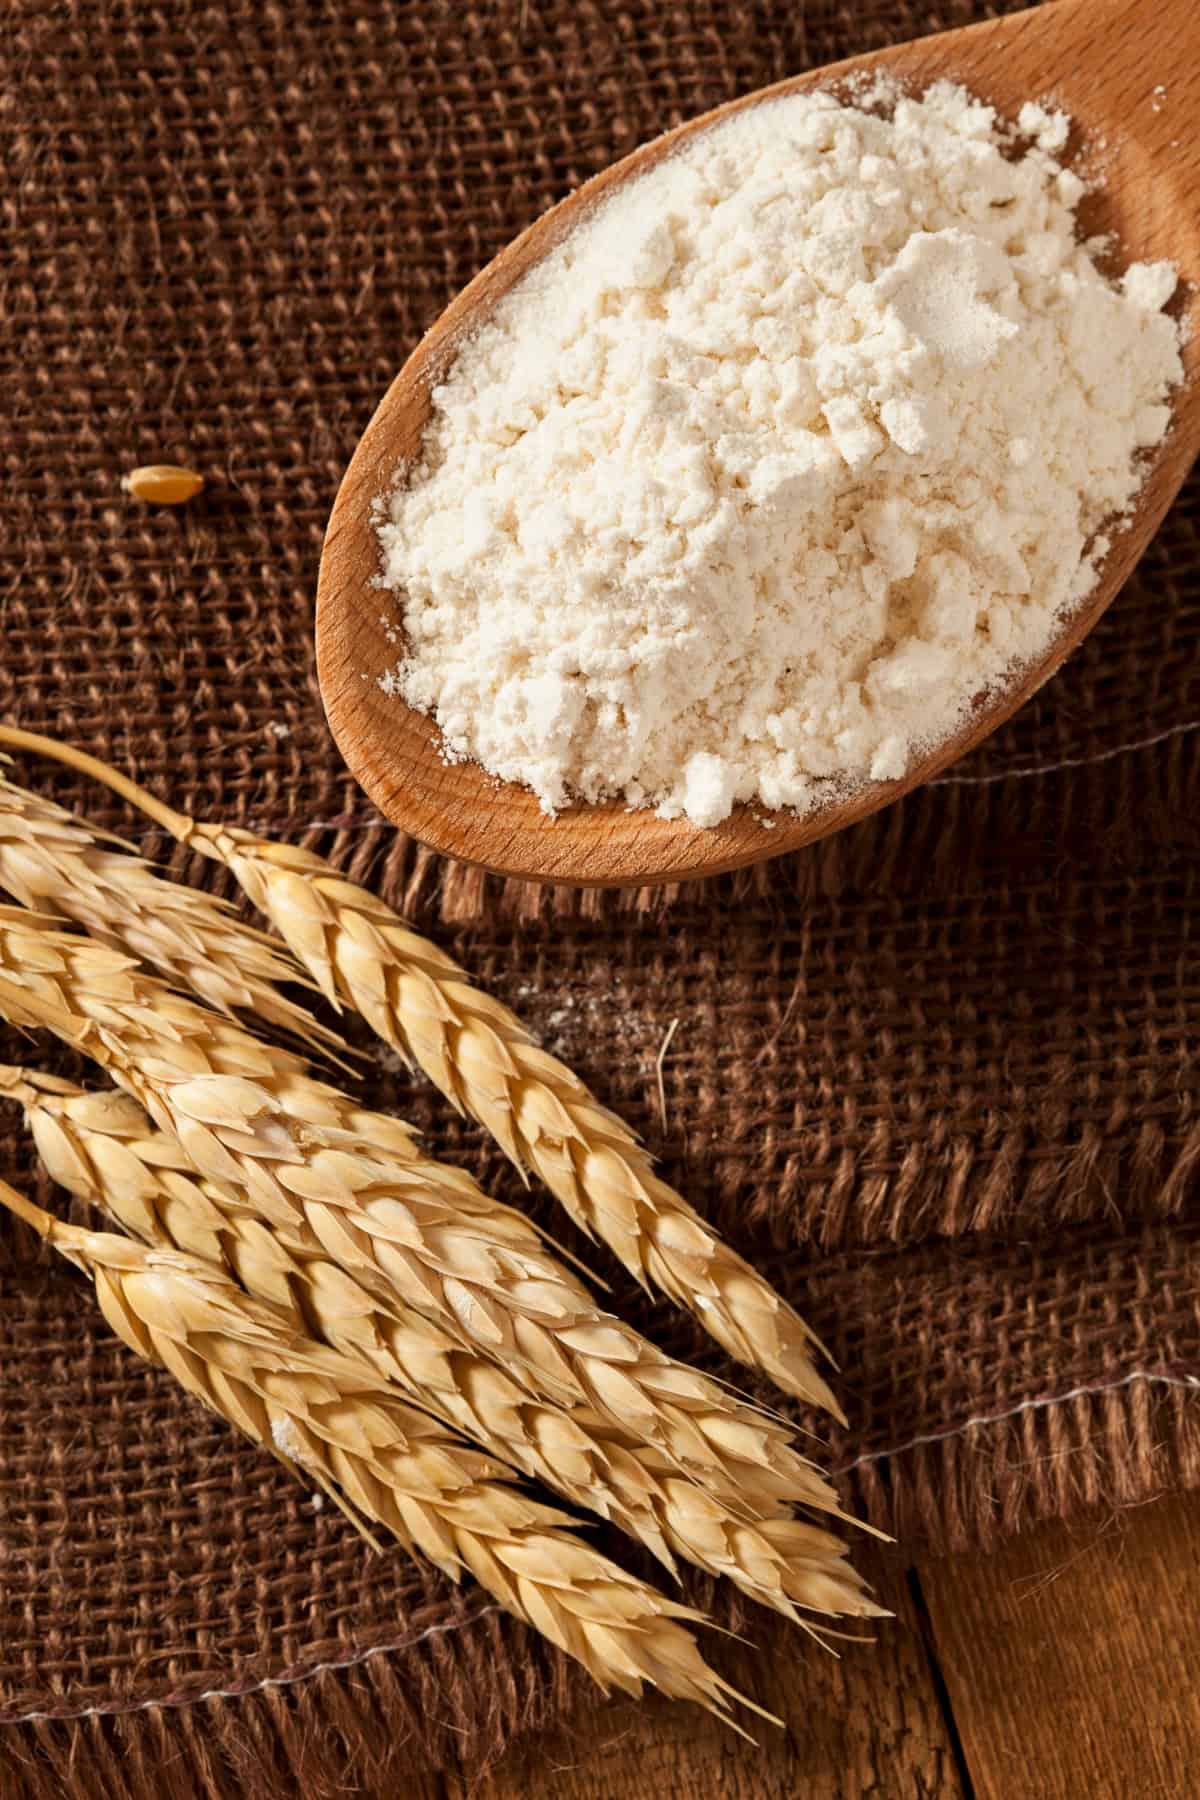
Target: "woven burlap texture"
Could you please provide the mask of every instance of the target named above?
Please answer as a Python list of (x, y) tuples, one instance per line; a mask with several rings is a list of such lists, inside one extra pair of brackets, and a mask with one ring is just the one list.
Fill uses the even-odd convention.
[[(1200, 1227), (1187, 1205), (1200, 1149), (1200, 985), (1191, 948), (1200, 764), (1193, 646), (1200, 613), (1197, 487), (1179, 503), (1140, 572), (1073, 663), (983, 750), (902, 806), (810, 852), (710, 886), (655, 895), (540, 892), (446, 865), (383, 827), (343, 771), (323, 724), (313, 671), (312, 600), (323, 523), (356, 438), (401, 359), (457, 288), (539, 210), (640, 140), (714, 103), (826, 60), (983, 15), (984, 6), (904, 0), (385, 0), (24, 3), (0, 14), (4, 501), (2, 711), (107, 755), (187, 810), (303, 839), (395, 899), (508, 1001), (646, 1135), (686, 1194), (775, 1276), (838, 1356), (851, 1429), (830, 1444), (850, 1501), (905, 1536), (979, 1545), (1031, 1518), (1200, 1482)], [(577, 1691), (563, 1665), (484, 1602), (392, 1554), (376, 1559), (345, 1523), (113, 1342), (76, 1277), (10, 1226), (0, 1256), (0, 1787), (37, 1794), (325, 1794), (365, 1756), (374, 1772), (476, 1764)], [(369, 1064), (371, 1098), (411, 1114), (439, 1154), (462, 1159), (501, 1197), (524, 1202), (500, 1157), (387, 1059)], [(179, 514), (144, 510), (120, 493), (122, 472), (161, 459), (203, 469), (207, 490)], [(616, 1299), (671, 1348), (718, 1366), (690, 1324), (638, 1302), (609, 1264)], [(165, 854), (168, 846), (98, 796), (30, 766), (25, 775)], [(60, 1207), (35, 1171), (13, 1115), (0, 1142), (0, 1173)], [(677, 1024), (659, 1105), (654, 1060), (671, 1021)], [(4, 1058), (48, 1061), (48, 1051), (11, 1035)]]

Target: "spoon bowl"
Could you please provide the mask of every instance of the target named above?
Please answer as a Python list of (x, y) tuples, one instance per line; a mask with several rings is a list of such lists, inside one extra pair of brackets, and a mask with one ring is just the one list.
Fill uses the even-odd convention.
[[(983, 740), (1053, 674), (1099, 619), (1157, 529), (1200, 447), (1200, 127), (1200, 11), (1191, 0), (1162, 0), (1151, 10), (1139, 0), (1056, 0), (1051, 4), (819, 69), (734, 101), (676, 128), (608, 168), (535, 222), (474, 279), (441, 316), (401, 369), (365, 431), (339, 489), (325, 538), (317, 595), (317, 663), (330, 728), (351, 770), (382, 813), (410, 835), (450, 856), (515, 876), (585, 885), (637, 885), (715, 874), (790, 851), (855, 822), (927, 780)], [(803, 816), (741, 804), (723, 824), (706, 830), (620, 803), (578, 804), (551, 819), (525, 787), (499, 782), (475, 763), (446, 764), (435, 722), (380, 691), (376, 677), (397, 662), (402, 648), (380, 619), (379, 548), (370, 511), (418, 449), (431, 411), (431, 389), (446, 374), (464, 337), (481, 326), (504, 295), (597, 204), (697, 134), (746, 107), (818, 89), (838, 93), (853, 78), (885, 73), (911, 89), (949, 78), (1012, 119), (1025, 100), (1050, 97), (1103, 159), (1103, 185), (1085, 199), (1079, 214), (1084, 234), (1115, 233), (1122, 262), (1168, 259), (1179, 269), (1185, 381), (1175, 396), (1172, 428), (1151, 463), (1135, 509), (1114, 533), (1096, 585), (1045, 653), (1004, 690), (982, 696), (958, 732), (926, 751), (899, 780), (872, 782)]]

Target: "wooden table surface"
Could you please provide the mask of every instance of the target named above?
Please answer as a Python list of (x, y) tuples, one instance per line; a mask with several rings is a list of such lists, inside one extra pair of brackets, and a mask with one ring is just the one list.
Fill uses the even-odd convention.
[(651, 1700), (639, 1706), (623, 1700), (592, 1706), (566, 1728), (532, 1739), (475, 1788), (440, 1779), (412, 1792), (413, 1800), (860, 1800), (1192, 1800), (1200, 1794), (1200, 1690), (1194, 1641), (1200, 1613), (1200, 1494), (1169, 1498), (1067, 1527), (1045, 1525), (990, 1555), (906, 1558), (898, 1549), (875, 1550), (868, 1570), (897, 1619), (882, 1623), (873, 1646), (846, 1646), (840, 1661), (823, 1655), (782, 1624), (758, 1631), (758, 1649), (730, 1644), (719, 1662), (724, 1672), (786, 1720), (786, 1730), (758, 1729), (758, 1748), (745, 1744), (695, 1709)]

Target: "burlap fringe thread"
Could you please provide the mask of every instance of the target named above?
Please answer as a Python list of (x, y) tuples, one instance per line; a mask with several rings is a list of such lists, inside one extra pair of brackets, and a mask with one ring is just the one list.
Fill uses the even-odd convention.
[[(244, 1694), (139, 1705), (136, 1711), (74, 1719), (0, 1722), (0, 1793), (10, 1800), (178, 1800), (278, 1800), (281, 1794), (303, 1794), (303, 1800), (343, 1800), (347, 1792), (400, 1793), (416, 1767), (476, 1778), (522, 1735), (564, 1719), (592, 1690), (576, 1669), (524, 1628), (485, 1607), (472, 1614), (469, 1596), (461, 1619), (340, 1670), (285, 1672), (278, 1685), (253, 1686)], [(930, 1535), (951, 1546), (993, 1541), (1043, 1519), (1103, 1506), (1118, 1508), (1141, 1503), (1168, 1487), (1200, 1488), (1200, 1406), (1186, 1388), (1117, 1380), (1109, 1389), (1038, 1407), (863, 1463), (844, 1482), (846, 1498), (906, 1543)], [(747, 1625), (745, 1614), (724, 1611), (721, 1622)], [(486, 1692), (492, 1704), (482, 1716), (475, 1703)]]
[[(1110, 876), (1145, 865), (1146, 845), (1157, 846), (1165, 863), (1200, 848), (1200, 763), (1194, 732), (1179, 731), (1121, 750), (1084, 748), (1043, 772), (1025, 769), (1019, 761), (989, 771), (980, 754), (955, 767), (950, 780), (925, 787), (852, 828), (778, 860), (710, 880), (649, 888), (582, 889), (501, 878), (465, 864), (450, 862), (372, 816), (365, 798), (358, 796), (355, 814), (309, 824), (305, 819), (230, 812), (224, 823), (248, 823), (265, 834), (294, 838), (379, 892), (417, 924), (467, 926), (486, 918), (528, 927), (571, 918), (593, 923), (666, 915), (682, 900), (695, 906), (765, 904), (782, 911), (804, 902), (843, 895), (924, 894), (961, 897), (985, 887), (991, 871), (1006, 882), (1053, 867), (1101, 865)], [(171, 857), (174, 844), (98, 788), (45, 768), (38, 778), (41, 789), (137, 841), (150, 857)], [(212, 869), (196, 858), (189, 879), (211, 882)]]
[(1010, 883), (1025, 869), (1032, 875), (1065, 863), (1083, 867), (1101, 857), (1107, 874), (1117, 877), (1126, 865), (1144, 868), (1147, 843), (1157, 845), (1165, 862), (1199, 846), (1200, 769), (1194, 743), (1182, 737), (1073, 771), (1066, 781), (1009, 775), (992, 782), (926, 787), (852, 828), (791, 855), (713, 880), (653, 888), (581, 889), (503, 879), (464, 864), (451, 863), (387, 827), (356, 824), (310, 831), (300, 841), (372, 885), (412, 918), (466, 926), (488, 916), (526, 925), (577, 918), (590, 923), (667, 914), (680, 900), (697, 905), (763, 903), (780, 908), (846, 894), (963, 893), (963, 870), (970, 871), (968, 891), (984, 889), (990, 872)]
[[(813, 1155), (785, 1181), (748, 1199), (742, 1186), (734, 1219), (712, 1213), (718, 1228), (765, 1227), (774, 1248), (820, 1251), (1020, 1228), (1033, 1234), (1107, 1215), (1118, 1192), (1123, 1219), (1160, 1220), (1178, 1216), (1200, 1168), (1200, 1118), (1172, 1142), (1152, 1109), (1139, 1123), (1123, 1115), (1108, 1132), (1086, 1119), (1071, 1127), (1075, 1074), (1065, 1066), (1061, 1084), (1039, 1064), (1035, 1085), (1016, 1108), (997, 1108), (960, 1131), (946, 1117), (930, 1118), (917, 1156), (911, 1147), (916, 1128), (910, 1104), (905, 1135), (909, 1151), (882, 1174), (880, 1146), (863, 1132), (856, 1148), (844, 1143), (825, 1161), (818, 1157), (820, 1132), (813, 1131)], [(852, 831), (773, 863), (702, 882), (655, 890), (577, 890), (506, 881), (438, 856), (382, 824), (365, 832), (312, 828), (299, 841), (436, 933), (438, 922), (466, 927), (484, 917), (504, 917), (510, 928), (537, 937), (539, 925), (616, 918), (621, 908), (646, 919), (674, 910), (680, 923), (707, 910), (731, 917), (751, 903), (782, 918), (846, 883), (878, 887), (891, 867), (921, 868), (936, 881), (939, 842), (958, 857), (968, 817), (981, 816), (980, 841), (987, 843), (997, 800), (940, 799), (913, 839), (904, 825), (916, 806), (936, 803), (920, 793)], [(159, 834), (150, 834), (145, 850), (179, 878), (240, 903), (240, 893), (228, 874)], [(1164, 806), (1160, 823), (1175, 852), (1159, 860), (1193, 887), (1200, 887), (1200, 868), (1181, 838), (1182, 820)], [(1154, 782), (1138, 789), (1141, 825), (1148, 830), (1156, 817)], [(1100, 879), (1084, 865), (1069, 876), (1071, 886), (1097, 893)], [(1035, 809), (1027, 809), (1033, 856), (1044, 859)], [(1104, 882), (1123, 892), (1120, 867), (1105, 863)], [(1200, 819), (1200, 757), (1193, 757), (1196, 815)]]
[[(347, 1792), (402, 1794), (414, 1768), (480, 1770), (507, 1742), (563, 1715), (572, 1700), (567, 1660), (547, 1653), (523, 1626), (502, 1635), (497, 1615), (490, 1611), (451, 1630), (442, 1629), (404, 1650), (370, 1656), (348, 1670), (332, 1670), (234, 1697), (204, 1698), (111, 1715), (0, 1726), (0, 1792), (14, 1800), (224, 1800), (278, 1800), (281, 1795), (302, 1795), (304, 1800), (344, 1800)], [(491, 1697), (491, 1710), (481, 1716), (476, 1703), (480, 1692)], [(497, 1665), (506, 1673), (503, 1689), (494, 1680)]]
[[(342, 1800), (351, 1770), (355, 1789), (379, 1794), (403, 1783), (417, 1767), (477, 1776), (519, 1737), (564, 1717), (589, 1690), (569, 1665), (522, 1628), (485, 1612), (473, 1617), (468, 1602), (461, 1622), (336, 1670), (286, 1672), (281, 1682), (232, 1696), (194, 1697), (82, 1718), (0, 1722), (0, 1794), (46, 1800), (272, 1800), (303, 1785), (304, 1800)], [(1013, 880), (1012, 837), (1020, 824), (1034, 873), (1058, 833), (1113, 843), (1107, 874), (1120, 878), (1118, 815), (1137, 800), (1139, 838), (1160, 831), (1165, 861), (1181, 855), (1179, 788), (1200, 785), (1200, 764), (1181, 743), (1166, 759), (1131, 756), (1125, 780), (1060, 784), (1011, 780), (991, 786), (926, 791), (853, 831), (775, 864), (681, 889), (580, 892), (506, 881), (438, 858), (383, 825), (313, 827), (301, 839), (424, 923), (468, 926), (488, 916), (533, 933), (549, 922), (648, 918), (697, 906), (755, 904), (783, 914), (801, 903), (857, 892), (953, 884), (955, 867), (985, 881), (989, 846), (1004, 836), (1003, 877)], [(843, 1482), (848, 1501), (908, 1544), (925, 1539), (947, 1547), (984, 1546), (1037, 1520), (1142, 1501), (1169, 1486), (1200, 1487), (1200, 1404), (1186, 1391), (1141, 1383), (1034, 1409), (856, 1465)], [(808, 1172), (802, 1195), (751, 1209), (780, 1244), (823, 1248), (989, 1230), (1027, 1217), (1030, 1228), (1095, 1216), (1101, 1196), (1119, 1190), (1126, 1217), (1177, 1214), (1200, 1162), (1200, 1123), (1170, 1153), (1153, 1121), (1106, 1141), (1088, 1130), (1028, 1171), (1017, 1126), (993, 1143), (926, 1143), (919, 1166), (873, 1178), (868, 1155), (840, 1156), (834, 1170)], [(221, 873), (152, 836), (144, 847), (195, 884), (231, 893)], [(979, 856), (963, 859), (964, 832), (978, 845)]]

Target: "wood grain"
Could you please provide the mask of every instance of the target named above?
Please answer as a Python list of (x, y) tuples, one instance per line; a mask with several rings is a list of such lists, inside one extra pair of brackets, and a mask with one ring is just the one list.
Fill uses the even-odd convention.
[[(812, 72), (723, 106), (658, 138), (594, 178), (517, 238), (459, 295), (409, 358), (365, 431), (337, 496), (327, 531), (318, 582), (316, 660), (330, 728), (351, 770), (383, 813), (413, 836), (447, 854), (513, 875), (581, 884), (631, 884), (712, 874), (786, 852), (862, 817), (932, 776), (985, 737), (1045, 681), (1094, 625), (1146, 546), (1200, 447), (1200, 390), (1193, 379), (1200, 366), (1200, 150), (1200, 11), (1190, 0), (1058, 0), (1048, 5)], [(868, 784), (852, 798), (799, 819), (781, 812), (770, 829), (760, 822), (762, 807), (742, 808), (710, 831), (613, 805), (579, 806), (549, 820), (527, 789), (497, 782), (475, 764), (445, 765), (433, 723), (380, 691), (374, 677), (396, 662), (399, 649), (385, 637), (374, 580), (380, 564), (370, 508), (418, 446), (429, 414), (431, 385), (445, 373), (465, 332), (479, 326), (505, 294), (591, 207), (712, 123), (763, 100), (839, 84), (854, 72), (884, 69), (920, 87), (942, 77), (955, 78), (1013, 117), (1024, 100), (1051, 90), (1093, 140), (1104, 139), (1104, 185), (1080, 217), (1085, 232), (1115, 230), (1127, 259), (1171, 257), (1187, 283), (1181, 314), (1194, 328), (1184, 355), (1190, 380), (1136, 512), (1115, 538), (1095, 590), (1048, 653), (1011, 688), (981, 699), (965, 729), (918, 761), (902, 781)], [(1157, 91), (1166, 76), (1168, 105)]]
[[(905, 1800), (957, 1800), (963, 1793), (908, 1588), (903, 1560), (896, 1551), (872, 1547), (857, 1558), (897, 1618), (880, 1626), (874, 1644), (844, 1645), (839, 1661), (807, 1643), (787, 1623), (756, 1613), (750, 1628), (758, 1647), (715, 1643), (712, 1652), (722, 1672), (786, 1721), (785, 1732), (755, 1724), (753, 1749), (704, 1715), (654, 1700), (640, 1706), (625, 1701), (592, 1708), (565, 1729), (533, 1743), (473, 1793), (477, 1800), (651, 1800), (833, 1800), (845, 1794), (905, 1796)], [(447, 1800), (468, 1800), (467, 1791), (451, 1785)]]
[(1052, 1527), (1015, 1541), (1001, 1556), (931, 1565), (921, 1573), (935, 1647), (978, 1800), (1150, 1800), (1188, 1800), (1200, 1791), (1200, 1701), (1192, 1645), (1200, 1609), (1200, 1506), (1197, 1496), (1185, 1496), (1074, 1529)]
[(785, 1626), (758, 1631), (761, 1651), (731, 1646), (720, 1666), (786, 1719), (786, 1734), (763, 1731), (753, 1751), (690, 1709), (664, 1703), (592, 1705), (566, 1728), (529, 1740), (477, 1788), (447, 1781), (438, 1800), (860, 1800), (1160, 1800), (1190, 1800), (1200, 1789), (1200, 1699), (1193, 1681), (1190, 1642), (1200, 1610), (1200, 1493), (1069, 1526), (1047, 1525), (992, 1554), (921, 1559), (910, 1569), (897, 1550), (875, 1550), (869, 1573), (899, 1618), (880, 1627), (876, 1648), (848, 1648), (840, 1664), (814, 1655)]

